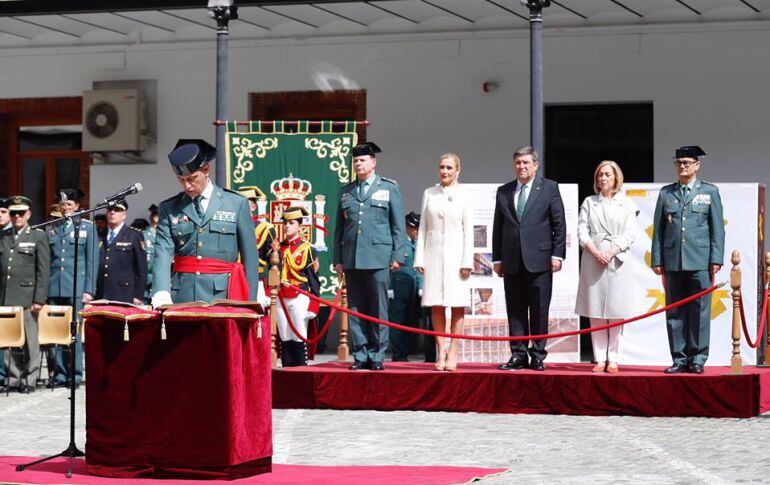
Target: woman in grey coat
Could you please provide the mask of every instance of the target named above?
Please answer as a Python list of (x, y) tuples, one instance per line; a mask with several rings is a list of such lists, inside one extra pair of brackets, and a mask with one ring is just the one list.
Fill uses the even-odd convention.
[[(620, 168), (614, 161), (601, 161), (596, 169), (594, 176), (594, 188), (596, 195), (587, 197), (581, 205), (578, 223), (578, 241), (583, 250), (575, 313), (590, 318), (591, 326), (595, 327), (618, 321), (635, 315), (637, 311), (636, 297), (633, 270), (626, 261), (636, 233), (636, 218), (638, 211), (632, 200), (621, 192), (624, 177)], [(594, 356), (597, 364), (592, 371), (614, 373), (618, 372), (622, 326), (594, 332), (592, 336)]]

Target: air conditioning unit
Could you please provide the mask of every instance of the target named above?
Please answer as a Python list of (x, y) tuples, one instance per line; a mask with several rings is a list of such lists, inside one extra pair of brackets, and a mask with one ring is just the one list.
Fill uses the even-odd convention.
[(143, 94), (140, 89), (104, 89), (83, 92), (83, 121), (82, 150), (90, 152), (140, 152), (146, 149), (148, 139), (144, 113), (146, 108)]

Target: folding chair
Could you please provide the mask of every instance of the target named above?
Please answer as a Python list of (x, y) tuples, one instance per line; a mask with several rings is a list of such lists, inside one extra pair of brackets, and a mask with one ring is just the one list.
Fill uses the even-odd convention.
[[(72, 318), (73, 306), (44, 305), (39, 314), (38, 319), (38, 336), (41, 352), (40, 368), (42, 369), (43, 356), (51, 349), (59, 347), (68, 347), (71, 345), (70, 324)], [(53, 390), (55, 386), (51, 385), (53, 376), (53, 369), (48, 365), (48, 379), (46, 384)]]
[(0, 350), (6, 350), (8, 355), (6, 365), (6, 376), (4, 384), (6, 389), (6, 396), (8, 396), (10, 391), (10, 377), (11, 355), (14, 350), (23, 352), (23, 347), (25, 343), (24, 320), (24, 309), (20, 306), (2, 306), (0, 309)]

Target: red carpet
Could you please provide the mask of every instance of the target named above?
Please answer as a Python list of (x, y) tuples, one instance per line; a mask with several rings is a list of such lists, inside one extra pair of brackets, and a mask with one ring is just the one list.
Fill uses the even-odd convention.
[(524, 371), (499, 371), (494, 364), (461, 364), (457, 372), (436, 372), (431, 363), (387, 363), (385, 372), (349, 371), (346, 364), (332, 362), (312, 366), (273, 371), (273, 408), (278, 409), (294, 408), (368, 410), (415, 410), (459, 412), (602, 415), (733, 417), (749, 417), (770, 411), (770, 369), (747, 367), (742, 375), (730, 376), (728, 367), (707, 367), (703, 375), (684, 374), (667, 376), (660, 367), (621, 366), (621, 372), (615, 375), (590, 373), (593, 364), (547, 364), (546, 372)]
[(504, 468), (495, 469), (466, 467), (389, 466), (329, 466), (273, 465), (272, 473), (229, 481), (217, 480), (178, 480), (124, 479), (106, 478), (87, 475), (84, 459), (77, 459), (72, 478), (68, 481), (65, 476), (68, 461), (62, 457), (21, 472), (15, 472), (15, 465), (35, 460), (29, 457), (0, 457), (0, 483), (48, 484), (107, 485), (142, 485), (155, 482), (166, 485), (189, 484), (222, 484), (287, 485), (291, 484), (336, 485), (359, 485), (363, 483), (370, 485), (392, 485), (459, 484), (472, 482), (476, 479), (504, 472)]

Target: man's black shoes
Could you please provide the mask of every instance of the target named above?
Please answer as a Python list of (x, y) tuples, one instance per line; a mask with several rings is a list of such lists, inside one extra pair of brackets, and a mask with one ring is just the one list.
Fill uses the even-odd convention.
[(543, 371), (545, 370), (545, 366), (542, 360), (532, 358), (529, 368), (536, 371)]
[(371, 370), (376, 371), (384, 371), (385, 369), (383, 363), (379, 362), (373, 362), (371, 365)]
[(349, 370), (365, 370), (369, 369), (369, 365), (368, 362), (353, 361), (355, 362), (353, 364), (349, 366)]
[(527, 365), (527, 360), (519, 357), (511, 357), (508, 362), (502, 364), (498, 366), (498, 370), (503, 370), (510, 371), (523, 369), (527, 368), (528, 364)]
[(663, 371), (667, 374), (676, 374), (683, 373), (687, 371), (687, 367), (685, 364), (675, 363), (674, 364), (667, 368)]
[(702, 374), (704, 373), (704, 369), (703, 365), (693, 363), (688, 366), (688, 371), (689, 373), (698, 374)]

